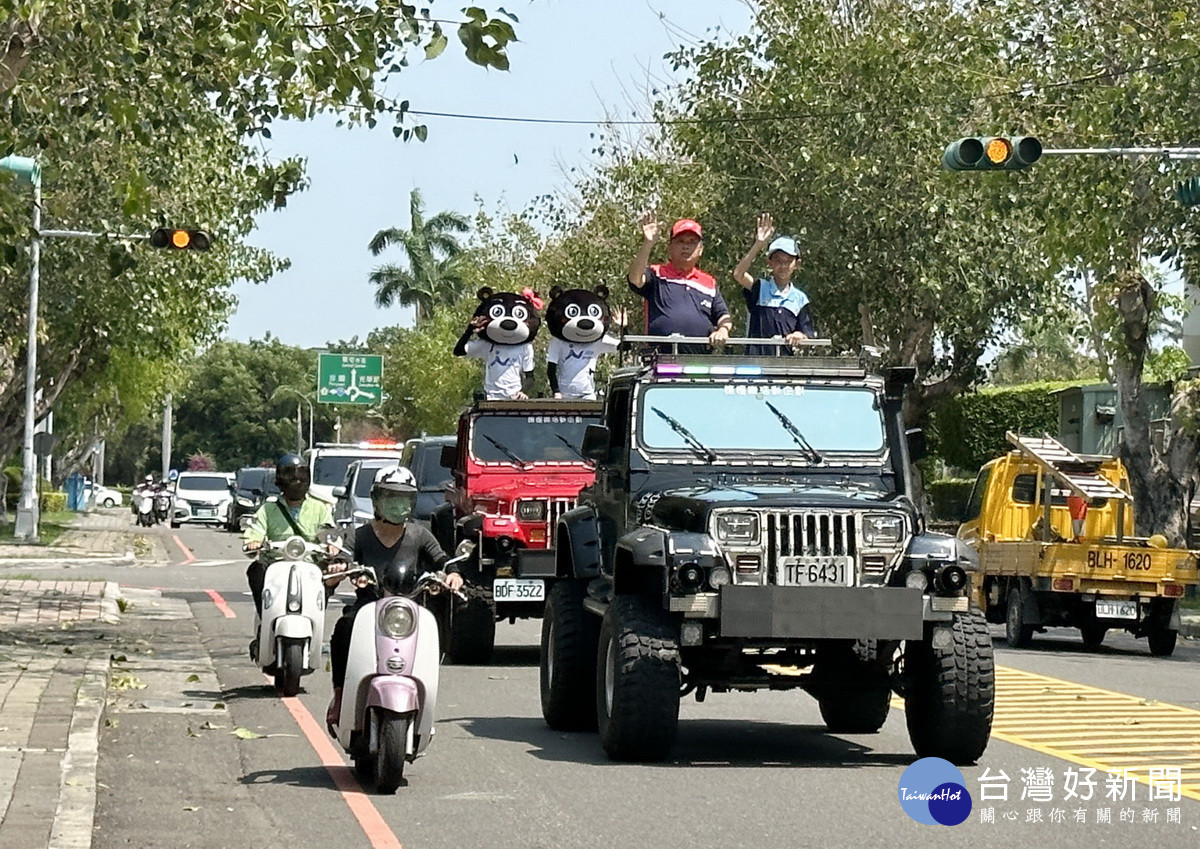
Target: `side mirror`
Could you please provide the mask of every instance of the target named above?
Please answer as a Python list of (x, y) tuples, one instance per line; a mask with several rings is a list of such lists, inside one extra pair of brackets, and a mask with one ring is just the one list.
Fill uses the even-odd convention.
[(450, 469), (454, 469), (457, 458), (457, 446), (453, 445), (445, 445), (441, 447), (440, 456), (440, 464), (443, 468)]
[(587, 425), (582, 442), (581, 453), (588, 459), (598, 462), (607, 460), (610, 448), (610, 434), (606, 425)]
[(905, 431), (905, 434), (910, 462), (916, 462), (926, 457), (928, 453), (927, 437), (924, 431), (920, 428), (912, 428)]
[(333, 488), (332, 493), (333, 497), (338, 498), (342, 498), (346, 497), (347, 491), (345, 486), (337, 486)]

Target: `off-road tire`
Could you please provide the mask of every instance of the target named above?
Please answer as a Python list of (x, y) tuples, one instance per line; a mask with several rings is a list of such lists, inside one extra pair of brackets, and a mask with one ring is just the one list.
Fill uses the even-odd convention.
[(553, 584), (548, 593), (542, 623), (539, 669), (541, 705), (544, 719), (552, 729), (563, 731), (594, 731), (598, 727), (595, 707), (596, 661), (599, 641), (600, 619), (583, 608), (583, 602), (587, 594), (585, 581), (563, 580)]
[(1153, 656), (1162, 657), (1170, 656), (1174, 651), (1177, 640), (1177, 631), (1163, 627), (1159, 627), (1150, 631), (1147, 635), (1150, 651)]
[[(958, 765), (974, 764), (986, 749), (992, 724), (995, 696), (995, 675), (993, 649), (986, 622), (979, 612), (956, 614), (949, 625), (927, 626), (925, 640), (908, 641), (905, 648), (904, 673), (907, 680), (905, 713), (910, 739), (918, 757), (939, 757)], [(939, 648), (933, 644), (938, 629), (945, 629), (951, 638), (949, 644)]]
[(1026, 648), (1030, 645), (1034, 631), (1034, 626), (1026, 623), (1024, 617), (1022, 594), (1018, 588), (1014, 586), (1008, 593), (1006, 607), (1005, 630), (1007, 643), (1010, 648)]
[(641, 596), (618, 596), (612, 601), (601, 622), (596, 668), (596, 714), (602, 745), (610, 758), (617, 761), (658, 762), (668, 758), (677, 734), (680, 699), (681, 669), (676, 627), (670, 618), (653, 599)]
[(484, 596), (472, 595), (467, 601), (455, 604), (450, 624), (447, 654), (453, 663), (461, 665), (484, 665), (490, 663), (494, 652), (495, 636), (495, 619), (492, 607)]
[(877, 733), (885, 722), (890, 710), (891, 689), (888, 678), (889, 666), (896, 643), (876, 640), (859, 640), (847, 645), (830, 646), (819, 654), (814, 672), (817, 677), (815, 692), (822, 718), (830, 732), (841, 734), (862, 734)]

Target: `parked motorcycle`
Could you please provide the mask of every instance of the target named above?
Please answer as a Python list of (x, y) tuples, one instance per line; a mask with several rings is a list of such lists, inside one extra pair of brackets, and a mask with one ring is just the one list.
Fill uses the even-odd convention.
[(283, 541), (266, 541), (253, 553), (269, 562), (265, 574), (262, 601), (262, 614), (255, 619), (255, 640), (252, 644), (251, 657), (267, 674), (273, 676), (276, 689), (282, 696), (295, 696), (299, 691), (301, 677), (314, 671), (323, 641), (326, 598), (323, 569), (331, 559), (324, 544), (312, 544), (298, 535)]
[[(372, 782), (380, 793), (393, 793), (402, 783), (405, 765), (424, 753), (433, 738), (441, 654), (438, 624), (432, 612), (414, 599), (448, 590), (444, 571), (417, 576), (411, 567), (404, 565), (389, 570), (380, 577), (384, 598), (364, 605), (354, 619), (337, 738), (353, 760), (357, 776)], [(358, 568), (342, 573), (339, 577), (366, 576), (374, 581), (373, 570)], [(447, 565), (468, 559), (469, 551), (461, 549)]]

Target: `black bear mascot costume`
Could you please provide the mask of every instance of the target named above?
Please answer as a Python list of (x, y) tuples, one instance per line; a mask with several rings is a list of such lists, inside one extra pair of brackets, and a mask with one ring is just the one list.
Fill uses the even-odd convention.
[(557, 398), (596, 400), (595, 371), (597, 359), (601, 354), (616, 352), (620, 341), (607, 333), (613, 318), (607, 303), (608, 288), (601, 284), (593, 291), (582, 289), (564, 290), (556, 286), (550, 290), (550, 301), (546, 310), (546, 324), (552, 337), (547, 351), (547, 373), (551, 389)]
[(495, 292), (488, 286), (478, 290), (480, 304), (453, 350), (454, 355), (479, 358), (485, 362), (484, 389), (487, 400), (510, 400), (527, 398), (527, 391), (534, 367), (534, 352), (532, 343), (541, 325), (539, 313), (543, 303), (531, 289), (526, 288), (522, 294)]

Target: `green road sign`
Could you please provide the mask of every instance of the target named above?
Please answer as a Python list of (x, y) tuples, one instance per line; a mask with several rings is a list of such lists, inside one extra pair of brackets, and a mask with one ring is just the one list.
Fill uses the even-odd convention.
[(350, 404), (368, 406), (379, 404), (382, 397), (382, 374), (383, 358), (379, 355), (320, 353), (319, 358), (317, 396), (318, 403), (335, 404)]

